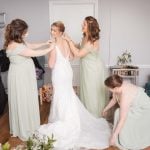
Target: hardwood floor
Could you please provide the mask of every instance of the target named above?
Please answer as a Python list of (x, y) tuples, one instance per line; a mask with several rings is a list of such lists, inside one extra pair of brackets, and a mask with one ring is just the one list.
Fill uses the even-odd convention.
[[(12, 148), (20, 144), (24, 144), (19, 138), (11, 137), (11, 135), (9, 133), (9, 122), (8, 107), (7, 109), (3, 115), (3, 116), (0, 117), (0, 143), (4, 143), (8, 141), (10, 143), (11, 147)], [(48, 116), (49, 112), (50, 104), (46, 102), (44, 102), (43, 105), (40, 106), (40, 112), (41, 120), (41, 124), (47, 123)], [(114, 147), (111, 147), (106, 150), (118, 150), (118, 149)]]
[[(9, 121), (8, 108), (5, 109), (7, 109), (1, 117), (0, 115), (0, 143), (4, 143), (8, 141), (11, 145), (11, 147), (15, 147), (16, 145), (24, 143), (18, 138), (12, 137), (11, 136), (9, 132)], [(43, 124), (47, 122), (48, 114), (49, 114), (50, 104), (46, 102), (44, 102), (43, 105), (40, 105), (40, 112), (41, 124)]]

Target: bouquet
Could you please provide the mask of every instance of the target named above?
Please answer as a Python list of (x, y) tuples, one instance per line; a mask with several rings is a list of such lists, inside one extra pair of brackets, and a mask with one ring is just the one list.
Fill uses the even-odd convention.
[(48, 84), (46, 85), (42, 85), (44, 86), (39, 89), (40, 101), (41, 105), (43, 102), (43, 101), (50, 102), (52, 97), (53, 92), (53, 88), (52, 85)]
[(51, 137), (49, 137), (45, 135), (39, 135), (38, 133), (34, 133), (32, 137), (30, 137), (26, 143), (27, 150), (52, 150), (54, 147), (53, 143), (57, 140), (54, 139), (53, 133)]
[[(39, 135), (38, 132), (34, 134), (30, 137), (28, 139), (25, 143), (12, 148), (11, 149), (12, 150), (53, 150), (54, 146), (55, 145), (53, 145), (56, 140), (55, 140), (53, 135), (50, 137), (49, 137), (45, 135)], [(2, 150), (10, 150), (10, 145), (10, 144), (7, 143), (3, 145)]]

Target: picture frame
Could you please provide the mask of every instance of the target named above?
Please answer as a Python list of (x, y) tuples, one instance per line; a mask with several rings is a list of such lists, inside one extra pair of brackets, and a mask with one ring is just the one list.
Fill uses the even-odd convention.
[(7, 15), (3, 12), (1, 13), (0, 14), (0, 28), (4, 28), (6, 23), (5, 16)]

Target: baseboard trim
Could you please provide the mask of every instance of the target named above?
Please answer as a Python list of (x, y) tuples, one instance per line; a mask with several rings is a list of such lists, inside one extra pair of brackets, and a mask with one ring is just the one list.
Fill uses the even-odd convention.
[[(141, 69), (149, 69), (150, 67), (150, 65), (134, 65), (137, 66)], [(106, 68), (109, 68), (113, 66), (107, 65), (106, 64)]]

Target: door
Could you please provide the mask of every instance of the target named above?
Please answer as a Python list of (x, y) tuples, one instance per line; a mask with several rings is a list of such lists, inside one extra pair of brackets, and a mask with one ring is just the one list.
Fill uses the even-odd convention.
[[(62, 21), (64, 24), (66, 29), (65, 32), (77, 43), (79, 43), (81, 41), (82, 35), (81, 26), (83, 21), (86, 16), (93, 16), (98, 19), (98, 0), (50, 0), (49, 3), (49, 10), (50, 22), (50, 26), (53, 22), (58, 21)], [(74, 74), (73, 83), (75, 85), (79, 85), (79, 60), (75, 60), (71, 62)]]

